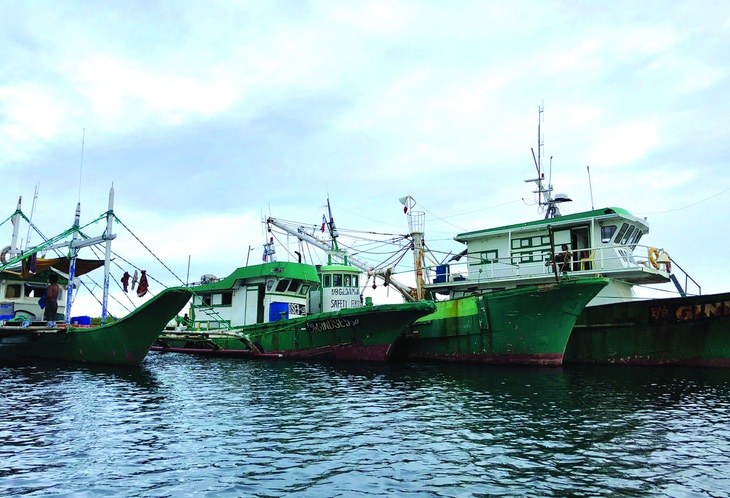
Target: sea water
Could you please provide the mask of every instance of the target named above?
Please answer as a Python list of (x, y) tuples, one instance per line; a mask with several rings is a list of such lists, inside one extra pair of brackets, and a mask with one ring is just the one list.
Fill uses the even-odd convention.
[(401, 496), (728, 496), (730, 492), (730, 370), (610, 367), (519, 368), (441, 364), (374, 365), (370, 364), (200, 358), (176, 354), (151, 353), (141, 368), (114, 369), (50, 364), (0, 367), (0, 496), (302, 496)]

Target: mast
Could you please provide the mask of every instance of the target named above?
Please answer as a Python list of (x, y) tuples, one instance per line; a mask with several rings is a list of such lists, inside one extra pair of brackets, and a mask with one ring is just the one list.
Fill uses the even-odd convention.
[(416, 300), (422, 300), (425, 298), (425, 292), (423, 274), (424, 248), (424, 243), (425, 213), (421, 211), (414, 212), (413, 209), (416, 203), (414, 199), (409, 195), (404, 198), (399, 199), (404, 206), (404, 211), (407, 211), (409, 231), (413, 241), (413, 253), (416, 283)]
[(18, 237), (21, 220), (21, 212), (22, 196), (20, 196), (18, 201), (17, 208), (12, 220), (13, 228), (11, 243), (11, 246), (9, 254), (9, 259), (14, 258), (18, 253)]
[(271, 224), (300, 239), (326, 252), (329, 258), (331, 255), (346, 264), (349, 264), (366, 272), (371, 275), (383, 278), (387, 283), (391, 284), (399, 291), (406, 301), (414, 301), (414, 298), (409, 287), (392, 278), (390, 270), (383, 272), (375, 271), (371, 265), (339, 250), (335, 250), (330, 246), (312, 236), (301, 231), (296, 231), (290, 228), (273, 217), (267, 217), (266, 222)]
[(113, 183), (109, 193), (109, 199), (107, 215), (107, 227), (104, 235), (105, 243), (104, 283), (103, 289), (102, 308), (102, 314), (101, 319), (103, 324), (107, 322), (110, 275), (111, 247), (113, 224), (114, 190)]
[(76, 260), (78, 252), (78, 248), (76, 244), (78, 237), (78, 231), (80, 224), (80, 202), (78, 201), (76, 209), (74, 222), (73, 226), (75, 230), (73, 235), (73, 239), (69, 247), (70, 251), (69, 257), (70, 259), (68, 279), (68, 284), (65, 314), (65, 322), (68, 326), (70, 322), (71, 317), (70, 317), (73, 293), (75, 268)]
[[(532, 193), (538, 194), (538, 204), (540, 208), (546, 207), (545, 215), (545, 219), (562, 216), (558, 204), (571, 201), (569, 197), (564, 194), (557, 194), (554, 198), (552, 194), (553, 188), (550, 177), (546, 187), (544, 183), (545, 177), (541, 164), (542, 150), (544, 146), (544, 142), (541, 130), (541, 122), (543, 118), (544, 108), (540, 105), (538, 115), (538, 129), (537, 152), (536, 158), (534, 149), (532, 150), (533, 160), (535, 164), (537, 172), (537, 178), (533, 179), (525, 180), (525, 182), (534, 182), (538, 189)], [(552, 156), (550, 159), (550, 176), (552, 168)]]
[[(35, 187), (33, 202), (31, 209), (30, 218), (31, 222), (32, 222), (37, 202), (38, 198), (39, 187), (38, 183)], [(29, 223), (27, 233), (26, 240), (24, 245), (27, 249), (30, 245), (30, 241), (32, 233), (31, 228), (31, 223)]]

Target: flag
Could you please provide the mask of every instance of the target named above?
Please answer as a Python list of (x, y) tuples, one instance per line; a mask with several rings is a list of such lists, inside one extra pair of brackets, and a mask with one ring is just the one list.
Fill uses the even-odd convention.
[(323, 219), (321, 227), (321, 232), (323, 232), (325, 231), (325, 227), (327, 222), (326, 221), (326, 217), (323, 213)]

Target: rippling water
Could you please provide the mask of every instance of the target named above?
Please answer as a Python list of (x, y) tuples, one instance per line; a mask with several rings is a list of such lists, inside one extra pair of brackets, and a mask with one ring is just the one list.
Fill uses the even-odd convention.
[(730, 491), (730, 371), (715, 369), (675, 369), (608, 367), (536, 369), (447, 365), (381, 365), (211, 359), (152, 353), (140, 369), (106, 369), (52, 365), (0, 367), (0, 495), (61, 496), (454, 496), (726, 496)]

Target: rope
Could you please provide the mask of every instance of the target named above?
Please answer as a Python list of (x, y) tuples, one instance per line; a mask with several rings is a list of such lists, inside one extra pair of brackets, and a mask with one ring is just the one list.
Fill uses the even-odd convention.
[(185, 282), (181, 279), (166, 265), (135, 235), (115, 214), (112, 214), (117, 222), (121, 224), (145, 249), (166, 269), (180, 282), (180, 284), (184, 286)]

